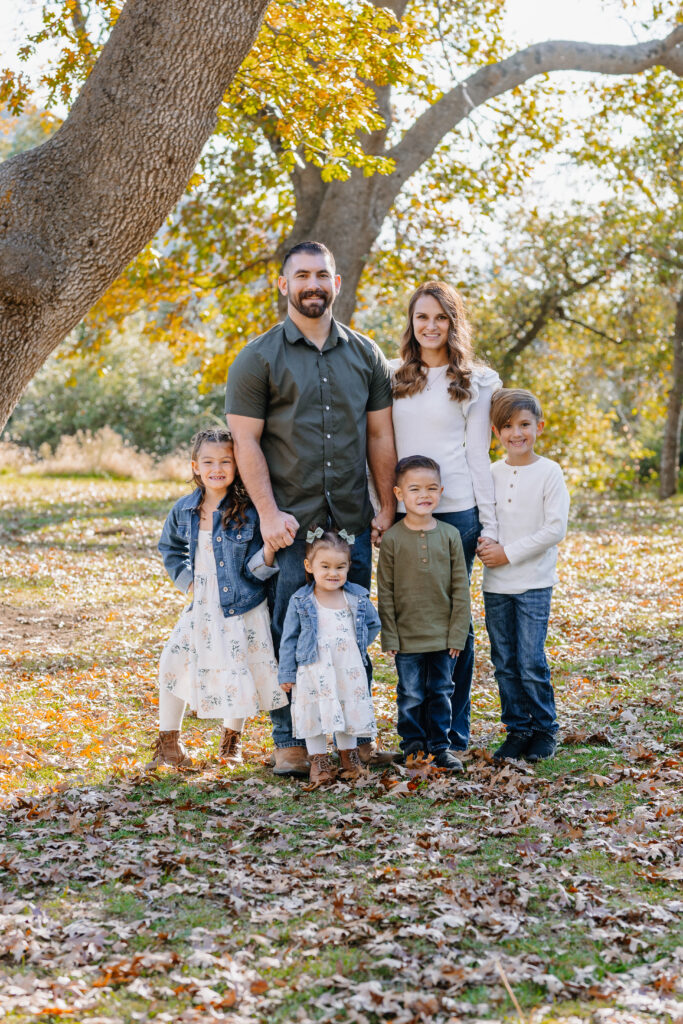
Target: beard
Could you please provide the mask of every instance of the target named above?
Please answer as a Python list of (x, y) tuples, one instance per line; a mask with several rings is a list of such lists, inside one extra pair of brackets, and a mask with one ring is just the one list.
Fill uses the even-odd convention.
[[(334, 296), (327, 294), (323, 291), (318, 289), (311, 289), (302, 292), (295, 296), (290, 294), (288, 297), (290, 303), (300, 314), (308, 318), (315, 319), (322, 317), (327, 310), (332, 304)], [(314, 298), (318, 301), (312, 303), (309, 301), (305, 306), (303, 301)]]

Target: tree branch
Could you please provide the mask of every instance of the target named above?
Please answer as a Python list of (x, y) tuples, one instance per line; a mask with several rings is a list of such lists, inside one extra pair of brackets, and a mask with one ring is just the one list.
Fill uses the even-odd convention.
[(503, 60), (479, 69), (427, 109), (387, 154), (395, 160), (396, 168), (393, 174), (384, 176), (377, 186), (385, 204), (390, 206), (403, 185), (433, 153), (444, 137), (481, 105), (538, 75), (561, 70), (581, 71), (613, 75), (633, 74), (658, 65), (667, 66), (677, 74), (683, 74), (683, 25), (679, 25), (665, 38), (627, 46), (582, 43), (573, 41), (550, 41), (534, 44)]

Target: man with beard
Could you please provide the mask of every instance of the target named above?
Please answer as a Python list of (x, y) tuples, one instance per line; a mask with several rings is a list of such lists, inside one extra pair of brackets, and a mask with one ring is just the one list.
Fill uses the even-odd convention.
[[(242, 349), (229, 370), (225, 408), (241, 477), (259, 514), (262, 537), (276, 549), (279, 572), (272, 580), (271, 623), (276, 654), (279, 648), (287, 605), (293, 593), (305, 583), (304, 557), (307, 532), (312, 528), (336, 528), (355, 538), (348, 580), (370, 589), (372, 544), (394, 523), (393, 477), (396, 460), (392, 425), (390, 372), (384, 356), (372, 340), (335, 321), (330, 310), (342, 284), (331, 253), (322, 243), (310, 241), (296, 245), (285, 255), (277, 287), (287, 299), (287, 318)], [(276, 774), (305, 776), (309, 769), (304, 740), (293, 738), (290, 707), (271, 711)], [(366, 764), (388, 763), (393, 755), (377, 750), (369, 739), (358, 738), (359, 755)], [(367, 488), (366, 457), (375, 481), (381, 507), (374, 517)]]

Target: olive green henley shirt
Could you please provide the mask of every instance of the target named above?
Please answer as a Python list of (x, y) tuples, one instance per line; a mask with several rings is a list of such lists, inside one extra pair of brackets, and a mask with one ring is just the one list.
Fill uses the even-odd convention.
[(381, 649), (412, 653), (434, 652), (450, 649), (463, 650), (468, 634), (471, 614), (469, 583), (460, 535), (455, 527), (438, 520), (433, 530), (410, 530), (401, 519), (383, 535), (380, 548), (377, 576), (379, 613), (382, 626)]
[(392, 406), (390, 369), (379, 347), (370, 339), (332, 320), (331, 331), (321, 350), (305, 337), (289, 317), (242, 348), (228, 372), (225, 413), (264, 420), (264, 427), (260, 442), (268, 467), (274, 498), (279, 508), (295, 516), (300, 523), (299, 538), (315, 523), (322, 526), (329, 511), (337, 526), (357, 535), (369, 525), (373, 513), (368, 494), (366, 471), (366, 414)]

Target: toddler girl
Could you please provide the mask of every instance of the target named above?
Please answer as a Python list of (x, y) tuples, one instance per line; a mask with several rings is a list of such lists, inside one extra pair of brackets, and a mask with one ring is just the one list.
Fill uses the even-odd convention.
[(327, 754), (327, 734), (334, 733), (345, 778), (356, 779), (362, 772), (356, 738), (375, 736), (377, 730), (365, 666), (368, 662), (367, 647), (378, 634), (380, 626), (379, 617), (364, 587), (346, 582), (351, 560), (350, 543), (353, 537), (319, 528), (308, 532), (304, 565), (310, 582), (295, 592), (288, 605), (279, 654), (279, 680), (283, 691), (294, 689), (291, 709), (294, 736), (305, 739), (311, 765), (310, 781), (315, 785), (335, 781), (336, 769)]
[(193, 596), (193, 603), (184, 610), (162, 653), (159, 668), (159, 732), (151, 765), (167, 764), (185, 768), (192, 763), (178, 735), (187, 702), (201, 718), (224, 718), (219, 755), (231, 765), (242, 764), (241, 737), (244, 719), (261, 709), (269, 710), (287, 705), (287, 698), (278, 687), (277, 670), (272, 644), (264, 581), (278, 571), (274, 564), (274, 549), (262, 542), (256, 513), (237, 473), (232, 438), (226, 428), (198, 432), (192, 442), (192, 471), (197, 490), (177, 502), (167, 518), (159, 545), (166, 569), (177, 588)]

